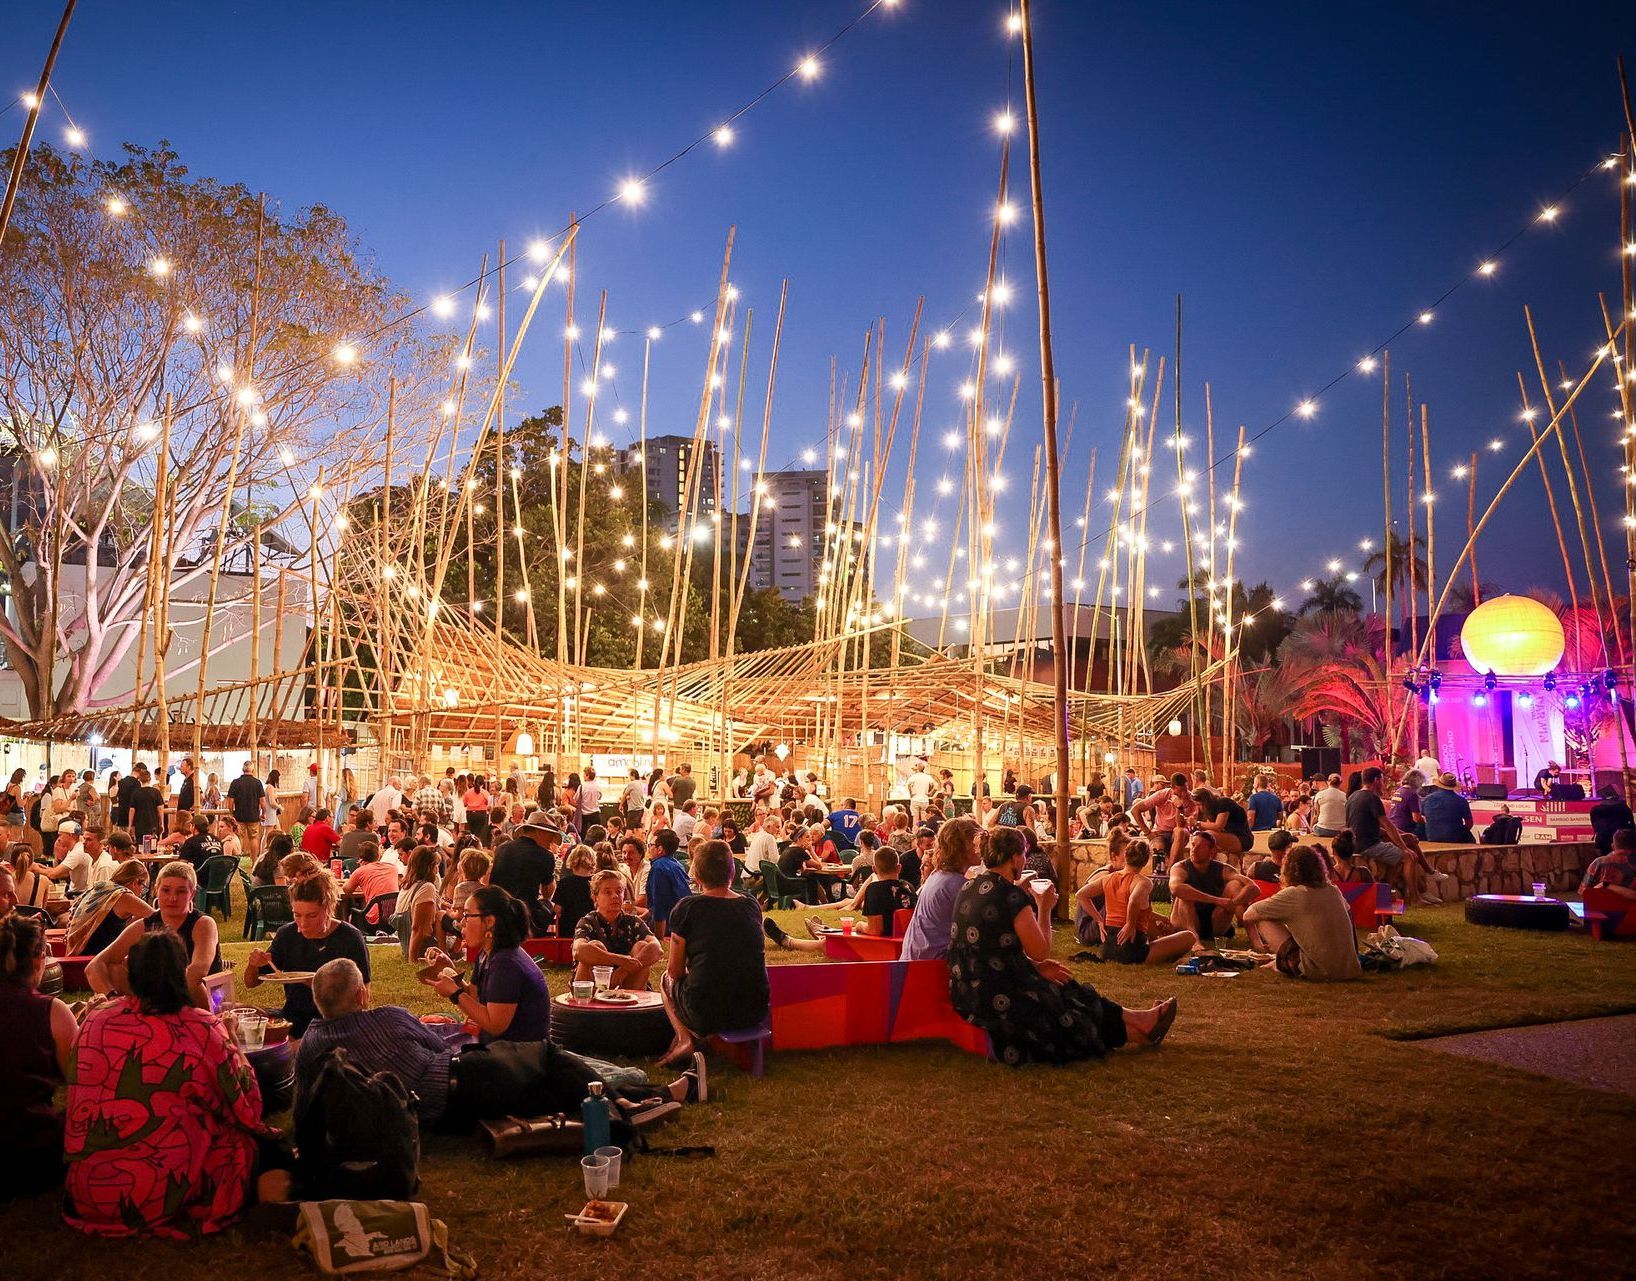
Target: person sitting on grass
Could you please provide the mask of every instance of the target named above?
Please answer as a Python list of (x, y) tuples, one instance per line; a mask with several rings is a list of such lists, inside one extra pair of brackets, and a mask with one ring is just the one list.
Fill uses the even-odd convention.
[(572, 1112), (587, 1093), (590, 1081), (601, 1080), (609, 1097), (637, 1127), (676, 1111), (661, 1105), (693, 1100), (700, 1094), (692, 1071), (663, 1088), (626, 1082), (645, 1081), (644, 1073), (584, 1059), (544, 1041), (527, 1043), (495, 1042), (486, 1047), (457, 1050), (410, 1011), (398, 1006), (373, 1006), (368, 983), (353, 962), (340, 958), (321, 967), (312, 983), (320, 1014), (300, 1042), (295, 1065), (295, 1120), (299, 1131), (324, 1061), (333, 1050), (342, 1049), (362, 1072), (394, 1072), (411, 1093), (420, 1123), (449, 1132), (467, 1132), (480, 1120)]
[(433, 943), (441, 938), (438, 916), (438, 851), (434, 845), (421, 844), (410, 854), (391, 920), (392, 927), (397, 934), (405, 961), (416, 962)]
[[(67, 1004), (38, 990), (48, 960), (44, 922), (13, 913), (9, 902), (0, 901), (0, 1025), (6, 1029), (4, 1047), (0, 1049), (0, 1133), (5, 1135), (6, 1160), (0, 1164), (0, 1203), (12, 1197), (29, 1196), (61, 1186), (64, 1176), (63, 1152), (64, 1114), (54, 1103), (56, 1088), (66, 1077), (79, 1028)], [(0, 882), (9, 881), (10, 871), (0, 864)]]
[(900, 877), (901, 863), (899, 851), (887, 844), (874, 853), (873, 878), (860, 892), (862, 918), (856, 922), (855, 933), (884, 937), (894, 934), (893, 923), (897, 910), (913, 910), (917, 897), (913, 888)]
[(70, 1065), (64, 1152), (68, 1167), (62, 1213), (71, 1226), (96, 1235), (124, 1237), (150, 1233), (185, 1240), (189, 1228), (212, 1234), (235, 1222), (253, 1198), (285, 1201), (291, 1192), (292, 1155), (277, 1134), (263, 1123), (261, 1097), (254, 1072), (217, 1017), (190, 1003), (186, 950), (175, 934), (165, 931), (143, 935), (130, 949), (126, 965), (133, 995), (91, 1012), (81, 1030)]
[[(367, 981), (370, 971), (369, 947), (358, 929), (334, 918), (338, 890), (334, 878), (321, 869), (319, 873), (290, 882), (291, 922), (279, 928), (267, 949), (251, 948), (240, 972), (247, 988), (258, 988), (266, 971), (312, 974), (328, 960), (346, 957), (358, 964)], [(291, 1023), (290, 1038), (298, 1039), (318, 1012), (309, 986), (298, 982), (284, 984), (285, 1001), (277, 1013)]]
[(1189, 840), (1187, 856), (1172, 865), (1169, 875), (1169, 887), (1172, 899), (1171, 923), (1178, 928), (1191, 930), (1201, 942), (1212, 943), (1216, 938), (1231, 939), (1235, 920), (1242, 920), (1245, 909), (1256, 900), (1259, 892), (1253, 881), (1217, 857), (1216, 837), (1210, 831), (1198, 830)]
[(956, 902), (969, 877), (981, 863), (981, 846), (989, 837), (973, 816), (963, 815), (949, 819), (938, 829), (931, 872), (925, 877), (906, 933), (901, 957), (905, 960), (943, 958), (948, 952)]
[(1282, 871), (1282, 890), (1249, 906), (1243, 914), (1247, 932), (1256, 949), (1274, 954), (1273, 968), (1288, 977), (1324, 981), (1347, 981), (1363, 976), (1349, 909), (1343, 894), (1327, 881), (1322, 862), (1313, 848), (1298, 844), (1286, 854)]
[(1289, 848), (1296, 844), (1296, 837), (1293, 832), (1286, 830), (1276, 830), (1269, 833), (1267, 839), (1268, 856), (1257, 860), (1249, 867), (1248, 874), (1253, 880), (1275, 882), (1279, 879), (1283, 857)]
[(1151, 907), (1152, 878), (1147, 868), (1152, 854), (1146, 841), (1136, 840), (1123, 847), (1122, 867), (1108, 873), (1102, 882), (1103, 906), (1099, 911), (1092, 901), (1083, 900), (1101, 925), (1101, 954), (1103, 961), (1121, 964), (1162, 964), (1172, 962), (1194, 950), (1198, 937), (1189, 929), (1177, 928), (1154, 913)]
[(469, 982), (461, 976), (452, 958), (435, 946), (424, 954), (430, 976), (421, 979), (454, 1006), (457, 1013), (478, 1027), (480, 1041), (544, 1041), (549, 1034), (550, 992), (537, 964), (520, 946), (528, 936), (529, 917), (524, 905), (501, 888), (490, 885), (475, 892), (467, 900), (459, 918), (462, 947), (479, 953)]
[(1587, 868), (1580, 887), (1581, 894), (1590, 889), (1602, 890), (1621, 898), (1636, 902), (1636, 857), (1636, 829), (1625, 828), (1612, 834), (1610, 853), (1594, 858)]
[(1333, 838), (1328, 851), (1330, 858), (1334, 883), (1338, 885), (1365, 884), (1373, 883), (1375, 878), (1369, 868), (1355, 858), (1353, 838), (1350, 831), (1344, 830)]
[(593, 910), (591, 875), (596, 869), (595, 851), (587, 844), (576, 844), (563, 858), (561, 871), (552, 897), (557, 911), (557, 933), (563, 937), (572, 937), (580, 919)]
[(624, 877), (618, 870), (601, 870), (591, 877), (592, 910), (581, 917), (576, 925), (572, 951), (575, 979), (585, 981), (593, 979), (593, 966), (610, 966), (614, 968), (613, 987), (647, 991), (651, 967), (663, 958), (663, 948), (646, 922), (626, 907)]
[(212, 1007), (203, 983), (207, 976), (221, 972), (223, 967), (217, 924), (213, 916), (194, 907), (198, 877), (191, 864), (178, 859), (162, 866), (155, 884), (156, 911), (129, 922), (117, 937), (95, 955), (86, 968), (86, 980), (93, 993), (128, 993), (127, 959), (131, 949), (143, 935), (166, 929), (181, 938), (187, 957), (186, 970), (190, 997), (196, 1007), (208, 1010)]
[(1075, 896), (1074, 928), (1076, 937), (1083, 946), (1100, 948), (1104, 936), (1099, 909), (1105, 900), (1105, 884), (1107, 877), (1124, 868), (1124, 851), (1131, 841), (1129, 831), (1119, 827), (1107, 838), (1107, 862), (1091, 871)]
[(683, 899), (670, 913), (671, 944), (667, 968), (661, 983), (664, 1006), (674, 1032), (673, 1044), (660, 1060), (661, 1065), (680, 1064), (699, 1052), (699, 1042), (713, 1033), (756, 1027), (768, 1016), (769, 990), (765, 967), (761, 908), (754, 900), (730, 889), (734, 868), (731, 854), (721, 841), (708, 841), (692, 867), (701, 892)]
[(953, 1007), (966, 1021), (988, 1033), (996, 1057), (1014, 1067), (1028, 1062), (1065, 1063), (1101, 1057), (1121, 1045), (1159, 1045), (1175, 1020), (1177, 1005), (1173, 998), (1142, 1011), (1125, 1009), (1074, 980), (1066, 966), (1050, 957), (1050, 938), (1039, 923), (1056, 899), (1054, 888), (1035, 894), (1019, 886), (1027, 848), (1019, 830), (1001, 827), (992, 834), (983, 856), (986, 871), (967, 882), (957, 898), (949, 954)]

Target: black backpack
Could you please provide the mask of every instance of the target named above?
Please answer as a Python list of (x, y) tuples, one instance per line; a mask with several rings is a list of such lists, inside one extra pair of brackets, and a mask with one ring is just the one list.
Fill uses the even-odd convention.
[(310, 1199), (404, 1200), (414, 1195), (418, 1188), (419, 1129), (414, 1097), (394, 1072), (366, 1073), (354, 1063), (345, 1050), (334, 1047), (321, 1060), (314, 1081), (295, 1117), (295, 1131), (304, 1190)]
[(1487, 845), (1509, 845), (1519, 843), (1522, 831), (1522, 821), (1519, 816), (1502, 814), (1496, 816), (1481, 834), (1481, 843)]

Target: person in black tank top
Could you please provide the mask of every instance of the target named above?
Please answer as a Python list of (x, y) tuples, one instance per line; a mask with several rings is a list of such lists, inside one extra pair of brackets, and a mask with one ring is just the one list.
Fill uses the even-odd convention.
[(130, 922), (118, 936), (96, 954), (86, 969), (87, 982), (95, 993), (128, 992), (125, 964), (130, 948), (145, 934), (169, 929), (178, 935), (186, 952), (189, 984), (195, 1003), (208, 1009), (208, 997), (201, 983), (207, 976), (219, 973), (223, 967), (217, 926), (213, 917), (194, 908), (198, 877), (190, 864), (179, 860), (163, 865), (155, 882), (155, 897), (158, 909), (142, 920)]
[(1217, 847), (1215, 838), (1209, 831), (1195, 831), (1189, 842), (1187, 857), (1176, 862), (1170, 870), (1169, 885), (1173, 901), (1171, 923), (1178, 928), (1194, 930), (1202, 943), (1232, 937), (1234, 920), (1242, 920), (1244, 909), (1260, 895), (1254, 882), (1216, 857)]

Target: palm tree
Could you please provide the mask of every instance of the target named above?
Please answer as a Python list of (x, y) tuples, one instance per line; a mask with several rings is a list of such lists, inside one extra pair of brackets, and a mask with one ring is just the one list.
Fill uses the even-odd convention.
[(1321, 578), (1315, 581), (1310, 593), (1302, 603), (1298, 611), (1299, 615), (1304, 616), (1314, 613), (1351, 614), (1356, 615), (1361, 611), (1362, 603), (1360, 595), (1347, 585), (1342, 575), (1337, 574), (1329, 578)]
[(1429, 585), (1429, 569), (1419, 541), (1414, 544), (1414, 556), (1410, 556), (1410, 545), (1407, 539), (1399, 537), (1394, 529), (1387, 533), (1387, 546), (1371, 553), (1363, 565), (1363, 571), (1373, 576), (1377, 588), (1384, 598), (1387, 588), (1388, 551), (1390, 553), (1391, 589), (1402, 604), (1401, 616), (1406, 623), (1415, 605), (1409, 590), (1411, 570), (1416, 594), (1427, 592)]
[(1386, 758), (1393, 737), (1384, 656), (1384, 627), (1378, 622), (1366, 621), (1353, 613), (1326, 611), (1301, 617), (1279, 649), (1280, 666), (1289, 669), (1292, 700), (1286, 714), (1296, 718), (1319, 717), (1338, 725), (1344, 753), (1350, 760), (1352, 732), (1362, 730), (1371, 753)]

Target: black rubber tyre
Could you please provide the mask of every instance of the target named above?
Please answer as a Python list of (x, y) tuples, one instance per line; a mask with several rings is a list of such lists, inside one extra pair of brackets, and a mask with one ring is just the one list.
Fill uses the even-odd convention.
[(1569, 928), (1570, 913), (1566, 903), (1554, 901), (1539, 902), (1529, 901), (1512, 901), (1493, 896), (1476, 896), (1465, 901), (1465, 916), (1468, 923), (1478, 925), (1551, 932), (1562, 932)]
[(263, 1115), (270, 1116), (289, 1109), (293, 1102), (295, 1078), (295, 1054), (294, 1043), (288, 1039), (251, 1056), (252, 1066), (255, 1072), (262, 1099)]
[(662, 1005), (609, 1012), (590, 1012), (554, 1003), (552, 1008), (550, 1040), (565, 1050), (598, 1058), (620, 1061), (630, 1057), (650, 1057), (663, 1053), (672, 1044), (673, 1032)]
[(47, 996), (60, 998), (64, 990), (64, 976), (62, 967), (58, 961), (47, 959), (38, 989), (40, 993)]

